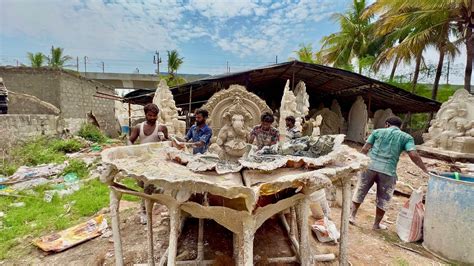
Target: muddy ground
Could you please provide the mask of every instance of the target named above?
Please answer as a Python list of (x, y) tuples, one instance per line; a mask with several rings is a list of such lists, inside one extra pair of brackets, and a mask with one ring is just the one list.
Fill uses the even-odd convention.
[[(395, 221), (399, 209), (408, 198), (401, 195), (410, 193), (410, 186), (414, 188), (422, 187), (426, 188), (428, 177), (412, 163), (406, 154), (401, 157), (398, 169), (399, 182), (397, 187), (402, 193), (395, 196), (384, 222), (390, 226), (387, 231), (375, 231), (371, 230), (375, 209), (375, 191), (369, 193), (358, 214), (357, 226), (350, 226), (349, 249), (350, 254), (349, 258), (351, 265), (437, 265), (445, 263), (423, 249), (420, 243), (402, 243), (396, 234)], [(57, 254), (46, 254), (30, 244), (32, 239), (27, 238), (23, 239), (24, 245), (15, 247), (16, 258), (0, 262), (0, 265), (114, 265), (113, 242), (111, 236), (97, 238)], [(139, 204), (134, 202), (127, 202), (123, 201), (121, 207), (122, 233), (125, 263), (129, 265), (147, 263), (146, 242), (146, 226), (140, 225), (138, 215)], [(277, 218), (273, 218), (266, 222), (258, 231), (255, 237), (255, 245), (254, 250), (255, 258), (261, 260), (258, 264), (265, 265), (265, 258), (289, 256), (293, 254), (288, 240)], [(232, 234), (214, 222), (205, 221), (205, 259), (217, 259), (216, 265), (232, 265)], [(167, 246), (169, 220), (166, 208), (162, 206), (155, 206), (153, 224), (155, 235), (155, 260), (158, 261)], [(180, 260), (194, 259), (196, 253), (198, 219), (189, 219), (181, 236), (178, 254)], [(338, 256), (338, 244), (323, 244), (318, 242), (312, 233), (312, 253), (334, 253)], [(449, 165), (441, 160), (423, 159), (431, 169), (440, 170), (449, 170)], [(331, 217), (339, 227), (340, 221), (340, 208), (333, 206)], [(335, 261), (323, 264), (330, 265), (338, 265)], [(108, 213), (105, 208), (102, 212)]]

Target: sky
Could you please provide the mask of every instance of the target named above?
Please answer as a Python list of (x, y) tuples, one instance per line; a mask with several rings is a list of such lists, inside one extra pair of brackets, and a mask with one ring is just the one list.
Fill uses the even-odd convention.
[[(132, 0), (0, 0), (0, 65), (28, 64), (27, 52), (42, 52), (48, 55), (51, 45), (64, 48), (64, 52), (75, 59), (68, 63), (72, 69), (76, 69), (76, 58), (79, 58), (79, 70), (84, 72), (85, 64), (88, 72), (102, 72), (102, 62), (106, 72), (133, 73), (138, 69), (139, 73), (154, 73), (157, 66), (153, 62), (155, 52), (159, 52), (162, 60), (159, 71), (166, 71), (166, 51), (176, 49), (185, 60), (179, 72), (194, 74), (218, 74), (227, 72), (227, 63), (232, 72), (290, 60), (301, 43), (310, 43), (316, 51), (320, 46), (320, 41), (323, 36), (338, 31), (338, 24), (330, 18), (332, 14), (344, 12), (350, 7), (352, 0), (284, 0), (280, 1), (264, 0)], [(465, 63), (465, 48), (461, 47), (462, 54), (451, 64), (462, 70)], [(436, 63), (438, 55), (433, 48), (424, 53), (428, 63)], [(450, 77), (451, 83), (462, 84), (462, 73)], [(410, 66), (401, 66), (400, 72), (407, 73), (411, 71)]]

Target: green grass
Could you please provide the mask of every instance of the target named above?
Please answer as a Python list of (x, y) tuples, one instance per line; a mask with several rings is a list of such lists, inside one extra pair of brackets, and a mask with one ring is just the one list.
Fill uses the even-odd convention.
[(68, 139), (66, 140), (54, 138), (40, 137), (33, 138), (15, 146), (9, 153), (8, 158), (1, 162), (0, 163), (0, 174), (7, 176), (11, 175), (16, 171), (18, 167), (24, 165), (29, 166), (33, 166), (50, 163), (62, 163), (67, 159), (64, 153), (76, 152), (83, 148), (83, 144), (79, 141), (74, 139)]
[(98, 128), (93, 125), (88, 123), (84, 123), (78, 132), (78, 136), (82, 137), (87, 140), (98, 143), (105, 143), (108, 139)]
[(84, 178), (88, 176), (89, 172), (88, 168), (85, 162), (81, 160), (75, 159), (74, 159), (67, 161), (69, 162), (68, 166), (64, 169), (63, 174), (64, 175), (71, 173), (76, 173), (79, 178)]
[[(26, 197), (22, 198), (6, 197), (0, 198), (0, 211), (4, 212), (6, 215), (3, 219), (4, 228), (0, 232), (0, 259), (4, 259), (13, 255), (8, 253), (9, 249), (13, 246), (27, 243), (22, 242), (25, 236), (32, 237), (37, 237), (52, 232), (65, 229), (87, 219), (108, 205), (109, 199), (108, 187), (96, 179), (83, 185), (80, 190), (73, 194), (60, 199), (56, 194), (53, 198), (52, 202), (48, 203), (43, 200), (44, 191), (51, 188), (47, 186), (43, 186), (35, 189), (37, 195), (33, 196), (22, 193)], [(24, 207), (15, 208), (8, 206), (12, 203), (21, 201), (25, 203)], [(71, 206), (70, 212), (65, 212), (68, 210), (64, 206), (69, 203)]]
[(408, 261), (406, 259), (398, 257), (397, 259), (396, 257), (395, 265), (402, 266), (408, 266), (410, 265)]

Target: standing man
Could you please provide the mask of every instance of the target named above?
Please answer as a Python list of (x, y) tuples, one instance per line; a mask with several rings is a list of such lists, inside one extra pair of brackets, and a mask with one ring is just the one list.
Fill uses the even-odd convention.
[(425, 165), (416, 151), (413, 137), (399, 129), (403, 123), (399, 117), (394, 116), (389, 118), (385, 122), (385, 128), (374, 130), (363, 147), (361, 152), (369, 155), (371, 162), (368, 168), (360, 177), (352, 201), (352, 211), (350, 221), (351, 224), (355, 224), (355, 220), (357, 211), (371, 187), (375, 183), (377, 184), (376, 203), (376, 215), (373, 227), (374, 230), (388, 228), (380, 223), (388, 207), (394, 192), (397, 179), (396, 170), (400, 155), (402, 151), (406, 151), (413, 162), (426, 173), (428, 172)]
[[(140, 143), (141, 144), (150, 143), (163, 141), (168, 139), (168, 131), (166, 126), (156, 123), (158, 116), (159, 112), (159, 108), (154, 103), (150, 103), (144, 106), (145, 121), (137, 125), (132, 129), (128, 142), (129, 146), (135, 143), (138, 138)], [(155, 193), (159, 191), (152, 185), (145, 187), (144, 182), (139, 180), (137, 183), (139, 187), (143, 188), (146, 194), (150, 194)], [(146, 210), (143, 198), (141, 202), (140, 223), (143, 224), (147, 224), (147, 219)]]
[(253, 144), (255, 140), (259, 151), (265, 146), (271, 146), (278, 143), (279, 139), (279, 134), (278, 130), (274, 127), (271, 126), (274, 121), (274, 116), (270, 113), (266, 112), (261, 115), (261, 124), (254, 127), (250, 134), (248, 143)]
[[(196, 123), (190, 128), (185, 137), (184, 141), (192, 143), (193, 150), (193, 154), (203, 154), (207, 152), (212, 134), (212, 129), (206, 124), (206, 120), (208, 117), (208, 111), (203, 109), (197, 109), (195, 112), (195, 117)], [(178, 141), (182, 139), (176, 138)]]
[(3, 82), (3, 78), (0, 78), (0, 114), (7, 114), (8, 112), (8, 100), (9, 102), (8, 95), (8, 91), (6, 87)]
[(302, 137), (302, 133), (295, 127), (295, 123), (296, 121), (294, 116), (289, 116), (285, 118), (286, 128), (286, 135), (289, 140), (298, 138)]

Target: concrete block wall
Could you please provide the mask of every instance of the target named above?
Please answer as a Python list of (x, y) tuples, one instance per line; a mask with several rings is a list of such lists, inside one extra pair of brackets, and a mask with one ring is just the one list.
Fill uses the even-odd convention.
[(60, 104), (59, 89), (59, 81), (60, 71), (56, 71), (48, 69), (36, 69), (24, 67), (0, 67), (0, 77), (2, 77), (7, 88), (9, 90), (20, 93), (28, 94), (36, 97), (43, 101), (50, 103), (59, 108)]
[(60, 82), (60, 89), (59, 93), (60, 97), (60, 110), (67, 127), (74, 132), (79, 129), (79, 128), (82, 123), (87, 121), (87, 113), (91, 112), (95, 116), (103, 130), (110, 136), (116, 136), (120, 129), (117, 119), (115, 117), (115, 101), (101, 98), (95, 97), (96, 92), (101, 92), (109, 94), (115, 94), (114, 89), (97, 82), (90, 81), (83, 78), (78, 78), (65, 73), (61, 75)]
[(0, 115), (0, 149), (7, 149), (16, 142), (43, 135), (50, 136), (54, 136), (58, 134), (57, 128), (58, 128), (59, 117), (54, 115), (16, 114), (10, 114), (6, 115)]
[[(102, 129), (109, 135), (113, 137), (117, 135), (120, 130), (120, 127), (114, 113), (114, 101), (112, 100), (98, 98), (93, 96), (99, 91), (110, 94), (116, 94), (113, 88), (98, 82), (90, 80), (62, 70), (54, 70), (46, 68), (12, 67), (0, 67), (0, 77), (3, 77), (7, 89), (16, 92), (32, 95), (59, 108), (61, 121), (60, 128), (69, 128), (72, 132), (76, 132), (80, 127), (82, 123), (87, 122), (87, 113), (92, 111), (99, 123)], [(17, 107), (10, 106), (13, 110)]]

